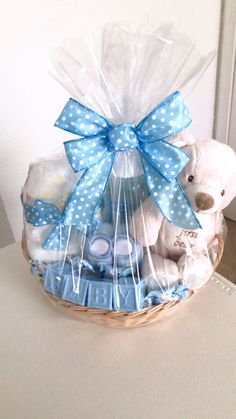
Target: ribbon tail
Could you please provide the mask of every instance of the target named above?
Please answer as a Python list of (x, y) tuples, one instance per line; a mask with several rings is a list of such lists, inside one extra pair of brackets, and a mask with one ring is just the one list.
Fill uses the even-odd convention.
[(47, 250), (60, 252), (67, 253), (69, 247), (74, 246), (78, 247), (78, 244), (81, 240), (82, 231), (81, 233), (76, 226), (72, 226), (66, 225), (60, 223), (55, 226), (50, 233), (42, 245), (42, 249), (43, 248)]
[(86, 235), (88, 227), (94, 222), (94, 215), (105, 191), (113, 165), (115, 154), (107, 153), (107, 156), (97, 165), (86, 170), (74, 188), (67, 201), (67, 203), (61, 218), (61, 223), (56, 225), (44, 242), (42, 246), (45, 249), (49, 250), (66, 252), (69, 246), (77, 242), (81, 235)]
[(163, 216), (170, 222), (181, 228), (190, 230), (194, 230), (201, 227), (200, 223), (192, 209), (188, 200), (177, 178), (169, 181), (160, 174), (157, 169), (152, 166), (142, 152), (141, 158), (147, 184), (154, 201), (159, 208)]
[(162, 140), (151, 143), (142, 143), (141, 149), (144, 154), (146, 160), (159, 171), (161, 175), (169, 181), (176, 178), (183, 169), (189, 160), (189, 156), (184, 151), (172, 144)]
[(61, 214), (59, 209), (56, 205), (42, 201), (43, 200), (36, 199), (32, 205), (22, 202), (24, 213), (25, 220), (29, 223), (35, 226), (46, 226), (44, 225), (59, 223), (61, 219)]
[(67, 201), (65, 209), (62, 216), (62, 223), (66, 225), (76, 225), (78, 228), (83, 229), (91, 224), (97, 208), (102, 198), (106, 188), (114, 162), (115, 154), (107, 152), (107, 155), (95, 166), (88, 168), (75, 186)]

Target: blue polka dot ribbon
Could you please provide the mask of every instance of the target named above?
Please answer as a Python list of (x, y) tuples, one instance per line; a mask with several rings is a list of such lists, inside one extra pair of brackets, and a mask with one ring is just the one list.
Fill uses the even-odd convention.
[(41, 200), (37, 199), (38, 200), (35, 200), (32, 206), (28, 204), (23, 204), (24, 208), (24, 216), (27, 222), (32, 224), (35, 226), (41, 226), (49, 224), (57, 224), (61, 222), (61, 213), (60, 211), (55, 205), (47, 203)]
[(23, 203), (23, 198), (21, 197), (22, 204), (24, 209), (24, 215), (25, 219), (28, 223), (32, 224), (37, 227), (49, 225), (54, 225), (49, 236), (42, 245), (43, 248), (58, 251), (65, 251), (71, 239), (73, 240), (78, 239), (79, 233), (76, 226), (64, 225), (62, 222), (62, 215), (59, 209), (54, 204), (48, 203), (38, 199), (34, 201), (33, 205)]
[[(156, 204), (165, 218), (170, 222), (182, 228), (193, 230), (201, 226), (189, 203), (177, 177), (187, 163), (189, 158), (186, 153), (166, 140), (180, 132), (191, 124), (191, 119), (187, 105), (179, 92), (174, 92), (158, 105), (137, 125), (129, 123), (116, 125), (100, 115), (73, 99), (68, 101), (56, 122), (55, 126), (79, 136), (79, 138), (64, 143), (66, 153), (69, 162), (75, 172), (84, 171), (68, 199), (60, 221), (64, 225), (73, 225), (80, 229), (84, 226), (91, 224), (96, 210), (104, 194), (112, 169), (117, 152), (123, 152), (137, 149), (140, 155), (148, 188)], [(50, 243), (55, 244), (55, 237), (49, 236), (44, 245), (50, 249)], [(52, 235), (56, 234), (55, 230)]]

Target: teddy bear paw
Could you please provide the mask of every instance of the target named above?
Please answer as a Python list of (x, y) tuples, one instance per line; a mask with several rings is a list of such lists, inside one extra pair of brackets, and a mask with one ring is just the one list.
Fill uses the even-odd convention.
[(179, 259), (178, 264), (180, 275), (181, 281), (188, 286), (191, 290), (197, 290), (205, 285), (210, 278), (213, 272), (213, 267), (210, 259), (202, 254), (197, 255), (184, 255)]
[(142, 276), (145, 280), (147, 284), (149, 290), (164, 289), (172, 287), (179, 284), (179, 273), (177, 264), (173, 261), (169, 259), (163, 257), (157, 254), (146, 254), (143, 261), (142, 268)]

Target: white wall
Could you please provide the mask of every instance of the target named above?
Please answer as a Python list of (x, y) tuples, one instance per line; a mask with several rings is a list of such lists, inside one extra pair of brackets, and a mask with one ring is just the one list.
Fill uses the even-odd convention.
[[(1, 124), (0, 139), (0, 190), (8, 215), (10, 223), (16, 239), (20, 239), (22, 224), (21, 207), (19, 197), (21, 187), (26, 177), (28, 165), (32, 160), (50, 153), (61, 144), (65, 136), (52, 126), (69, 95), (47, 74), (47, 65), (53, 49), (62, 43), (64, 38), (78, 36), (84, 28), (91, 29), (96, 25), (109, 21), (135, 19), (147, 14), (159, 16), (163, 19), (174, 20), (188, 36), (193, 37), (202, 52), (217, 48), (219, 30), (220, 0), (96, 0), (5, 0), (5, 7), (1, 2), (0, 21), (0, 49), (1, 55), (0, 78), (0, 100), (1, 105), (0, 120)], [(188, 101), (194, 121), (191, 127), (195, 136), (212, 136), (216, 64), (216, 59), (191, 95)]]

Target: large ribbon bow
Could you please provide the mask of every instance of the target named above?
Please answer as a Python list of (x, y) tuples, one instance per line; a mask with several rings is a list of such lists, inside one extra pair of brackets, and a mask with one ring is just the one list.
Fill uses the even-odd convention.
[[(201, 227), (199, 222), (193, 211), (177, 178), (189, 159), (186, 153), (182, 150), (165, 140), (175, 135), (190, 125), (191, 119), (187, 105), (179, 92), (175, 92), (158, 105), (137, 125), (129, 123), (115, 125), (105, 118), (73, 99), (68, 101), (54, 125), (81, 137), (64, 143), (66, 153), (69, 162), (75, 172), (84, 171), (68, 199), (60, 221), (64, 225), (74, 225), (80, 228), (91, 223), (95, 212), (104, 194), (112, 169), (117, 152), (123, 152), (137, 149), (140, 155), (146, 180), (150, 193), (161, 212), (168, 221), (182, 228), (192, 230)], [(51, 237), (45, 243), (50, 247)]]

